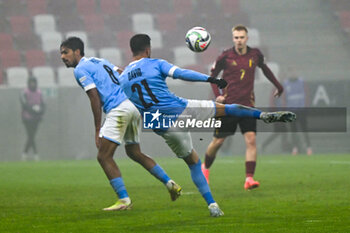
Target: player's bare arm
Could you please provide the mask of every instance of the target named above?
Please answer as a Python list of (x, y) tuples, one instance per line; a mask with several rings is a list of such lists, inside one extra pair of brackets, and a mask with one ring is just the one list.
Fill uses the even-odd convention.
[(93, 113), (95, 128), (95, 139), (96, 147), (99, 148), (100, 142), (99, 133), (101, 125), (102, 114), (101, 103), (100, 98), (98, 92), (96, 88), (92, 88), (86, 92), (90, 100), (91, 108)]

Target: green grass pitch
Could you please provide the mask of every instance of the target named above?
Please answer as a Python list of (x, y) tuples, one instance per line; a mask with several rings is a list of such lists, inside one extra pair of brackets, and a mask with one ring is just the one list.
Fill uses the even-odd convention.
[(132, 210), (117, 212), (104, 212), (100, 209), (116, 202), (116, 197), (97, 162), (93, 160), (75, 161), (11, 162), (0, 162), (0, 232), (83, 232), (244, 232), (350, 232), (350, 155), (335, 155), (291, 156), (287, 155), (275, 156), (259, 156), (255, 178), (261, 182), (261, 188), (247, 192), (243, 189), (244, 173), (244, 157), (219, 157), (211, 170), (211, 189), (216, 200), (226, 215), (219, 218), (209, 217), (209, 212), (204, 201), (192, 182), (188, 168), (182, 160), (172, 157), (155, 159), (168, 173), (171, 177), (183, 187), (183, 195), (176, 202), (171, 202), (166, 188), (139, 165), (126, 158), (116, 159), (123, 173), (125, 183), (134, 205)]

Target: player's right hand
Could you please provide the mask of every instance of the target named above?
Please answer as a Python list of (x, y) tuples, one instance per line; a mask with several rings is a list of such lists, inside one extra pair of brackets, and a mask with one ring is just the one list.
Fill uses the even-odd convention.
[(224, 104), (225, 100), (225, 97), (221, 95), (217, 97), (215, 101), (215, 102)]

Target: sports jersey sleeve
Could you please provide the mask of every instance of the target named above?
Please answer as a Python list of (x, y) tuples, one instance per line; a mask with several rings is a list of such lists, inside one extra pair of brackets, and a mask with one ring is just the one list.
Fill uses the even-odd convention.
[(200, 81), (205, 82), (208, 80), (209, 76), (192, 70), (184, 69), (180, 68), (165, 61), (164, 60), (162, 65), (161, 63), (161, 67), (162, 73), (175, 79), (180, 79), (188, 81)]
[(221, 71), (225, 68), (225, 57), (226, 57), (225, 53), (222, 53), (216, 60), (211, 69), (211, 73), (210, 76), (216, 78)]
[(74, 73), (76, 80), (81, 87), (86, 91), (87, 91), (93, 88), (96, 88), (94, 81), (90, 75), (86, 70), (79, 67), (75, 69), (74, 68)]
[(257, 50), (258, 58), (258, 67), (260, 67), (261, 68), (263, 73), (271, 83), (275, 84), (274, 85), (278, 90), (281, 94), (283, 91), (283, 87), (278, 81), (273, 73), (267, 65), (266, 66), (265, 60), (263, 54), (259, 51), (261, 50)]

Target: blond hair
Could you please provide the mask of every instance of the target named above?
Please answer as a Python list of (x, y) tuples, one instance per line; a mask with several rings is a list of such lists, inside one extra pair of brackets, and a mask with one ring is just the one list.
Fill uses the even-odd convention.
[(237, 31), (246, 31), (244, 32), (248, 33), (248, 29), (243, 25), (237, 25), (232, 28), (232, 32)]

